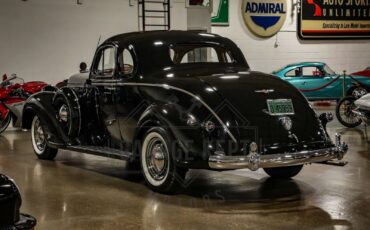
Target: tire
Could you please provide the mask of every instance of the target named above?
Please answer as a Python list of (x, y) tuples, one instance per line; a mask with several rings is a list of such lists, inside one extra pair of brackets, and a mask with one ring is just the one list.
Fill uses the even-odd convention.
[(165, 129), (157, 127), (153, 127), (146, 132), (142, 140), (140, 159), (141, 166), (144, 178), (148, 187), (156, 192), (167, 194), (174, 194), (181, 186), (181, 182), (185, 181), (186, 169), (178, 167), (175, 163), (174, 158), (174, 154), (176, 151), (170, 146), (175, 146), (173, 140)]
[(291, 178), (295, 176), (302, 170), (303, 166), (304, 165), (299, 165), (295, 166), (280, 167), (274, 168), (264, 168), (264, 170), (270, 177), (277, 178)]
[(11, 116), (10, 111), (7, 116), (4, 120), (0, 120), (0, 134), (4, 132), (8, 127), (11, 121)]
[(352, 110), (354, 107), (354, 102), (356, 98), (352, 96), (348, 96), (341, 99), (338, 103), (336, 107), (336, 116), (339, 122), (343, 125), (349, 128), (353, 128), (359, 126), (362, 122), (363, 121), (359, 118), (353, 113), (352, 114)]
[(40, 123), (38, 116), (35, 116), (32, 122), (31, 129), (31, 136), (34, 152), (39, 159), (46, 160), (52, 160), (56, 157), (58, 150), (50, 147), (47, 145), (43, 129)]

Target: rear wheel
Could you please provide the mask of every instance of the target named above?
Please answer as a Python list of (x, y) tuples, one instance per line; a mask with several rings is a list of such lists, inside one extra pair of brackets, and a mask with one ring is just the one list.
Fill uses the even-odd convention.
[(291, 178), (295, 176), (302, 170), (303, 166), (304, 165), (299, 165), (295, 166), (282, 167), (272, 168), (264, 168), (264, 170), (270, 177), (277, 178)]
[(39, 159), (49, 160), (53, 160), (56, 156), (58, 150), (50, 147), (47, 145), (44, 130), (42, 126), (38, 117), (39, 116), (35, 116), (32, 123), (31, 130), (31, 135), (33, 148), (36, 155)]
[(155, 127), (148, 130), (144, 136), (141, 150), (140, 159), (142, 169), (145, 180), (148, 186), (154, 191), (167, 194), (176, 192), (185, 178), (186, 170), (187, 169), (179, 168), (175, 163), (173, 154), (174, 152), (173, 146), (175, 146), (173, 140), (169, 135), (166, 130), (162, 128)]
[(9, 112), (8, 114), (4, 120), (0, 118), (0, 134), (6, 130), (9, 125), (11, 121), (11, 115)]
[(363, 96), (368, 93), (367, 89), (363, 88), (365, 87), (357, 86), (359, 87), (354, 88), (351, 94), (353, 97), (358, 98), (359, 98)]
[(357, 115), (352, 112), (355, 107), (354, 103), (356, 99), (355, 97), (349, 96), (350, 97), (345, 97), (341, 99), (338, 103), (336, 107), (336, 115), (339, 122), (343, 125), (350, 128), (354, 128), (362, 123), (362, 121)]

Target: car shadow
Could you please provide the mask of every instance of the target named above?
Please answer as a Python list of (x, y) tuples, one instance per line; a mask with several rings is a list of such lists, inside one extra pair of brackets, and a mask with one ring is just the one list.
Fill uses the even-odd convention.
[[(317, 228), (334, 229), (337, 225), (352, 230), (352, 224), (346, 219), (335, 219), (323, 209), (313, 204), (316, 191), (315, 188), (299, 180), (289, 179), (275, 179), (263, 176), (258, 178), (251, 176), (254, 172), (243, 170), (224, 172), (218, 172), (203, 170), (190, 170), (179, 192), (174, 195), (166, 195), (153, 192), (146, 187), (141, 175), (138, 171), (125, 171), (125, 163), (121, 161), (108, 162), (102, 157), (96, 157), (86, 160), (82, 157), (70, 156), (74, 160), (63, 157), (63, 159), (56, 160), (66, 166), (90, 171), (112, 177), (121, 179), (123, 183), (106, 183), (114, 189), (120, 189), (142, 198), (145, 204), (142, 211), (143, 223), (156, 223), (156, 227), (161, 226), (161, 222), (156, 217), (160, 215), (171, 215), (170, 211), (177, 208), (195, 210), (206, 215), (218, 215), (222, 218), (234, 218), (239, 215), (249, 218), (253, 217), (254, 224), (261, 226), (266, 226), (264, 215), (278, 219), (282, 217), (294, 216), (294, 223), (303, 223), (306, 229)], [(283, 218), (282, 223), (288, 220)], [(291, 222), (286, 224), (290, 226)]]
[[(277, 179), (266, 177), (258, 180), (228, 173), (227, 173), (228, 180), (221, 174), (215, 182), (215, 175), (211, 172), (200, 175), (188, 186), (175, 196), (166, 196), (152, 192), (146, 197), (147, 204), (142, 217), (145, 218), (156, 216), (160, 213), (165, 212), (169, 205), (194, 209), (200, 209), (200, 212), (209, 215), (216, 215), (225, 220), (232, 218), (243, 217), (244, 222), (246, 218), (251, 220), (249, 227), (251, 228), (255, 227), (259, 229), (271, 229), (271, 226), (289, 226), (295, 230), (299, 223), (300, 229), (336, 229), (336, 227), (342, 227), (346, 229), (352, 229), (352, 223), (344, 219), (335, 219), (327, 212), (321, 208), (314, 205), (312, 201), (315, 191), (313, 187), (298, 180), (288, 179)], [(150, 222), (155, 220), (147, 220), (145, 222)]]

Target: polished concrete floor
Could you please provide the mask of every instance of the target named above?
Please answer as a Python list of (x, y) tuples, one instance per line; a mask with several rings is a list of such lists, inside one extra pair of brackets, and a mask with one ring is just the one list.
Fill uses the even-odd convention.
[(61, 151), (55, 160), (51, 162), (37, 160), (33, 154), (29, 132), (9, 131), (0, 136), (0, 171), (14, 178), (20, 187), (23, 199), (22, 212), (31, 214), (38, 219), (37, 229), (151, 229), (269, 229), (370, 229), (370, 136), (370, 130), (366, 134), (364, 126), (354, 129), (343, 128), (336, 120), (329, 124), (329, 133), (339, 132), (351, 147), (345, 159), (349, 162), (345, 167), (319, 164), (307, 165), (300, 174), (292, 180), (279, 181), (268, 178), (263, 171), (252, 172), (245, 170), (222, 172), (213, 172), (201, 170), (191, 171), (187, 179), (185, 188), (177, 195), (169, 196), (154, 193), (147, 188), (140, 177), (128, 175), (124, 172), (125, 162), (66, 151)]

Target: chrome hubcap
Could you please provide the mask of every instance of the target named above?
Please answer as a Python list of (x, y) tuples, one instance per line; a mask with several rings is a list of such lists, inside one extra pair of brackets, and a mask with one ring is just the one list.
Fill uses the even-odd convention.
[(160, 138), (155, 137), (151, 139), (150, 138), (148, 145), (148, 147), (146, 151), (146, 164), (148, 171), (150, 175), (154, 180), (160, 181), (166, 176), (168, 169), (167, 171), (168, 163), (168, 151), (166, 146), (162, 141)]
[(34, 125), (34, 133), (33, 133), (36, 146), (41, 152), (44, 151), (46, 144), (46, 142), (44, 132), (42, 128), (39, 120), (37, 120)]

